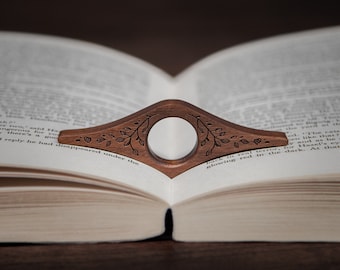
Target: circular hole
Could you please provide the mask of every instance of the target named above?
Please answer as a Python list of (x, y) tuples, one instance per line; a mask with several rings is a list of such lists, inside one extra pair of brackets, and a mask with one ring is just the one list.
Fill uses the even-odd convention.
[(158, 157), (169, 160), (175, 160), (183, 158), (191, 153), (195, 148), (197, 144), (197, 136), (196, 132), (194, 128), (190, 123), (183, 119), (178, 117), (169, 117), (159, 121), (153, 126), (149, 132), (148, 139), (148, 146), (151, 152)]

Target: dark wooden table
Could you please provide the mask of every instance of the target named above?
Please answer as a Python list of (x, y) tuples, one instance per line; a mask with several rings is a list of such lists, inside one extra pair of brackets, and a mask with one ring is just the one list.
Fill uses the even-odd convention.
[[(64, 0), (54, 1), (34, 0), (28, 1), (13, 0), (0, 2), (0, 30), (8, 30), (34, 32), (71, 37), (91, 41), (113, 47), (141, 58), (157, 66), (174, 75), (201, 58), (220, 49), (251, 40), (288, 32), (340, 24), (339, 8), (336, 1), (251, 0), (230, 1), (226, 0), (194, 1), (171, 0), (133, 1), (100, 1)], [(167, 234), (159, 238), (141, 242), (127, 243), (78, 244), (50, 245), (0, 244), (0, 269), (105, 269), (134, 267), (140, 269), (177, 269), (181, 268), (196, 269), (208, 268), (213, 269), (225, 268), (234, 269), (340, 269), (340, 244), (336, 243), (182, 243), (171, 241), (170, 229)]]
[(298, 243), (285, 244), (277, 243), (179, 243), (166, 240), (132, 243), (121, 243), (117, 244), (109, 243), (98, 244), (60, 245), (33, 245), (1, 246), (0, 251), (0, 269), (110, 269), (209, 269), (213, 270), (218, 269), (319, 269), (340, 269), (340, 245), (315, 243), (306, 244)]

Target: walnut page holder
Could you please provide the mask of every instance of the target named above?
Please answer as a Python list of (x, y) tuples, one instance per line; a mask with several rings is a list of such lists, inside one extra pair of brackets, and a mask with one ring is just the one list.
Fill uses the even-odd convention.
[[(58, 138), (59, 143), (95, 148), (111, 152), (129, 157), (144, 163), (160, 171), (169, 177), (172, 178), (200, 164), (213, 159), (231, 154), (249, 150), (288, 145), (288, 140), (285, 133), (274, 131), (267, 131), (254, 129), (241, 126), (227, 121), (213, 115), (189, 103), (179, 100), (165, 100), (154, 104), (119, 120), (106, 124), (89, 128), (61, 131)], [(173, 160), (163, 159), (152, 152), (148, 144), (148, 135), (153, 126), (159, 121), (169, 117), (176, 117), (181, 118), (190, 123), (195, 130), (197, 135), (197, 143), (193, 150), (187, 155), (182, 158)]]

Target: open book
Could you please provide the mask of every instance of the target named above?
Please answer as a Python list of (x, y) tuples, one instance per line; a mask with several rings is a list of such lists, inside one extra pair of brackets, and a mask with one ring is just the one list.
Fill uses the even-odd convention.
[[(164, 218), (168, 208), (173, 212), (173, 239), (184, 241), (340, 241), (340, 28), (335, 27), (288, 35), (255, 42), (224, 50), (202, 60), (174, 78), (138, 59), (110, 49), (88, 43), (60, 38), (4, 32), (0, 36), (0, 242), (125, 241), (143, 239), (159, 235), (164, 231)], [(163, 99), (181, 99), (229, 121), (253, 128), (285, 132), (289, 140), (289, 146), (248, 151), (212, 160), (191, 169), (171, 179), (162, 173), (134, 159), (101, 150), (58, 143), (57, 138), (61, 130), (83, 128), (103, 124), (126, 116)], [(156, 138), (153, 148), (162, 156), (172, 158), (183, 155), (182, 151), (188, 145), (181, 140), (167, 140), (168, 144), (158, 143)], [(175, 125), (169, 128), (166, 135), (177, 129)]]

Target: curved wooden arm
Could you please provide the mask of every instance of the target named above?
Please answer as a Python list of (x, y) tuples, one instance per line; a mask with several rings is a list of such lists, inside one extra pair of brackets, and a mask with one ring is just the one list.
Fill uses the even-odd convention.
[[(142, 162), (155, 168), (172, 178), (193, 167), (212, 159), (223, 156), (243, 151), (268, 147), (283, 146), (288, 144), (288, 140), (285, 134), (281, 132), (257, 130), (237, 125), (222, 119), (186, 102), (179, 100), (165, 100), (152, 105), (122, 119), (100, 126), (82, 129), (60, 131), (58, 141), (61, 143), (94, 148), (112, 152), (126, 156)], [(163, 159), (153, 154), (148, 145), (148, 135), (150, 130), (154, 124), (163, 119), (170, 117), (178, 117), (187, 121), (193, 126), (196, 131), (197, 137), (197, 142), (196, 146), (191, 153), (181, 159), (173, 160), (169, 160)]]

